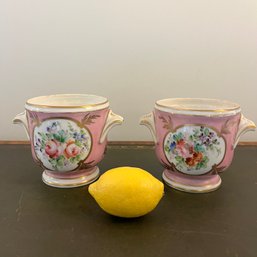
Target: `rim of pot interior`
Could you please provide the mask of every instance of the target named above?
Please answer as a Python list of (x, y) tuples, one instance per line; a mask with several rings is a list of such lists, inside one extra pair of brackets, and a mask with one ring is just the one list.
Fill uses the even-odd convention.
[(177, 114), (193, 115), (202, 116), (221, 116), (234, 115), (241, 112), (241, 109), (239, 104), (230, 101), (218, 99), (202, 98), (166, 98), (168, 99), (157, 100), (154, 107), (158, 110), (172, 113)]
[(101, 110), (109, 107), (109, 103), (107, 98), (100, 96), (88, 94), (56, 94), (54, 95), (39, 96), (37, 97), (31, 98), (26, 102), (25, 107), (26, 110), (40, 112), (45, 112), (49, 113), (56, 112), (79, 112), (92, 111)]

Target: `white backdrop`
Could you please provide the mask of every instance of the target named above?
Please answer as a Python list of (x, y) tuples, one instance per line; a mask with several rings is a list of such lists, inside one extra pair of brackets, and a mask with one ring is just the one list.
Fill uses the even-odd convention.
[[(257, 122), (257, 0), (217, 0), (213, 1), (199, 0), (154, 0), (132, 0), (128, 1), (112, 0), (107, 1), (69, 0), (0, 0), (0, 116), (1, 120), (0, 133), (0, 140), (22, 140), (26, 138), (23, 130), (18, 126), (12, 125), (11, 121), (15, 114), (22, 111), (26, 99), (36, 96), (57, 93), (87, 93), (105, 96), (110, 100), (113, 111), (123, 116), (125, 120), (123, 126), (114, 128), (108, 137), (112, 140), (150, 140), (151, 136), (146, 128), (138, 125), (139, 116), (152, 110), (155, 100), (170, 97), (204, 97), (228, 99), (240, 103), (245, 116)], [(241, 140), (257, 141), (257, 132), (251, 132), (242, 137)]]

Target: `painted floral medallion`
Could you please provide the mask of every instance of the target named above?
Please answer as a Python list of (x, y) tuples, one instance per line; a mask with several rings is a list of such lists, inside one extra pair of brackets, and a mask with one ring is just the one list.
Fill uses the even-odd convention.
[(39, 126), (35, 127), (34, 132), (34, 145), (35, 153), (37, 157), (42, 163), (44, 167), (50, 170), (59, 171), (69, 171), (77, 169), (80, 165), (88, 156), (90, 152), (92, 144), (91, 136), (89, 132), (85, 127), (81, 127), (75, 122), (71, 120), (67, 119), (50, 119), (42, 122)]
[(175, 132), (168, 132), (164, 140), (164, 152), (168, 161), (175, 166), (177, 170), (183, 173), (191, 175), (199, 175), (207, 173), (211, 171), (214, 165), (218, 165), (223, 159), (225, 154), (226, 146), (224, 139), (217, 134), (217, 132), (210, 128), (204, 126), (192, 125), (187, 125), (177, 129)]

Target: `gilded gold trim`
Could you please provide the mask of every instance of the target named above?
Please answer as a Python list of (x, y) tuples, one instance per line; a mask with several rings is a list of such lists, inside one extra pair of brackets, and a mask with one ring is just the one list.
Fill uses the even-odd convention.
[(106, 117), (104, 124), (104, 127), (103, 128), (99, 139), (98, 141), (101, 145), (107, 138), (107, 133), (105, 136), (105, 140), (101, 143), (102, 138), (104, 134), (104, 133), (108, 132), (109, 129), (113, 126), (115, 125), (113, 124), (120, 125), (123, 123), (123, 120), (119, 120), (119, 119), (111, 121), (106, 127), (107, 122), (108, 124), (108, 120), (111, 116), (114, 117), (118, 115), (114, 114), (111, 110), (109, 110)]
[(41, 125), (41, 124), (40, 120), (35, 112), (30, 111), (26, 110), (27, 120), (31, 120), (32, 121), (32, 125), (38, 126)]
[(161, 101), (166, 99), (164, 99), (156, 101), (155, 105), (160, 107), (177, 110), (184, 111), (188, 111), (205, 112), (222, 112), (220, 113), (226, 112), (238, 110), (240, 110), (240, 106), (239, 104), (224, 100), (215, 99), (195, 98), (172, 98), (170, 99), (179, 100), (205, 100), (218, 101), (227, 102), (238, 106), (235, 107), (218, 109), (198, 109), (192, 108), (180, 107), (179, 104), (178, 104), (174, 106), (170, 106), (159, 104), (158, 101)]
[[(167, 185), (173, 188), (184, 192), (193, 193), (205, 193), (212, 192), (218, 189), (221, 185), (221, 179), (220, 177), (219, 183), (215, 184), (212, 188), (210, 185), (204, 186), (203, 187), (203, 188), (206, 187), (208, 188), (202, 190), (194, 189), (188, 189), (184, 188), (188, 186), (190, 187), (194, 187), (195, 186), (180, 184), (182, 183), (178, 183), (175, 181), (173, 181), (170, 179), (164, 174), (163, 175), (163, 179)], [(198, 187), (199, 189), (202, 187)], [(196, 186), (195, 188), (197, 188)]]
[(100, 145), (100, 141), (105, 129), (105, 124), (106, 126), (109, 116), (109, 115), (111, 111), (110, 109), (106, 114), (106, 115), (103, 128), (99, 138), (98, 142)]
[[(212, 174), (213, 170), (212, 170), (209, 172), (204, 174), (198, 175), (192, 175), (183, 173), (175, 169), (176, 170), (171, 170), (167, 168), (165, 168), (166, 171), (172, 175), (177, 176), (175, 175), (180, 175), (181, 177), (181, 173), (186, 179), (188, 177), (189, 180), (189, 176), (191, 180), (196, 179), (201, 176), (207, 175), (210, 176), (216, 176), (220, 177), (218, 172), (216, 172)], [(167, 178), (171, 181), (174, 181), (176, 183), (175, 181), (171, 179), (167, 176), (165, 175), (167, 174), (163, 173), (166, 177)], [(195, 185), (191, 184), (190, 185), (190, 181), (189, 183), (185, 185), (195, 187)], [(213, 166), (215, 166), (214, 164)]]
[[(228, 117), (232, 117), (240, 113), (241, 112), (238, 112), (234, 114), (227, 112), (227, 116), (225, 112), (223, 113), (218, 114), (218, 113), (217, 111), (217, 115), (210, 116), (203, 114), (198, 114), (184, 113), (180, 112), (182, 113), (171, 113), (171, 112), (158, 109), (157, 109), (158, 111), (168, 113), (166, 114), (179, 115), (194, 117), (208, 117), (215, 118)], [(213, 113), (215, 113), (214, 111)]]
[[(52, 186), (61, 187), (76, 187), (85, 185), (90, 183), (94, 181), (98, 178), (100, 174), (98, 170), (98, 173), (97, 170), (94, 172), (97, 172), (97, 175), (91, 179), (86, 180), (76, 183), (64, 184), (52, 182), (46, 180), (42, 177), (43, 182), (48, 185)], [(84, 175), (83, 177), (85, 177)]]
[(240, 121), (240, 116), (238, 120), (234, 120), (230, 118), (229, 118), (225, 121), (221, 127), (220, 132), (220, 134), (230, 134), (231, 132), (231, 130), (230, 129), (235, 126), (238, 128)]
[[(100, 103), (93, 104), (81, 105), (75, 105), (77, 106), (71, 105), (64, 106), (60, 105), (51, 105), (39, 104), (31, 103), (30, 101), (37, 98), (38, 99), (45, 97), (49, 97), (47, 96), (40, 96), (38, 97), (32, 98), (27, 100), (26, 103), (27, 105), (35, 107), (44, 108), (69, 108), (73, 109), (78, 108), (92, 108), (92, 107), (104, 105), (108, 103), (108, 99), (105, 99), (107, 100)], [(76, 96), (76, 94), (62, 94), (63, 97), (64, 96)], [(51, 96), (61, 96), (61, 95), (48, 95)]]
[(254, 125), (250, 125), (246, 127), (245, 126), (244, 130), (241, 131), (241, 133), (237, 135), (237, 139), (238, 138), (247, 130), (255, 130), (256, 128), (256, 126)]

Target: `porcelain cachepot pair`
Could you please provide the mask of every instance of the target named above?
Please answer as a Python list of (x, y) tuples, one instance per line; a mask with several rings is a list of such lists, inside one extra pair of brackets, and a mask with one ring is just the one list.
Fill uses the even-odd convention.
[[(208, 192), (216, 189), (221, 185), (221, 180), (218, 174), (228, 168), (232, 160), (235, 148), (241, 135), (247, 131), (255, 129), (255, 124), (243, 116), (239, 105), (231, 102), (211, 99), (193, 99), (172, 98), (157, 101), (153, 112), (143, 116), (140, 120), (140, 124), (147, 126), (150, 130), (154, 140), (156, 154), (159, 160), (164, 167), (163, 178), (166, 183), (174, 188), (189, 192)], [(49, 185), (63, 188), (81, 186), (92, 182), (100, 176), (97, 164), (103, 157), (107, 141), (107, 135), (112, 126), (123, 123), (123, 118), (110, 110), (108, 100), (103, 97), (91, 95), (53, 95), (29, 99), (25, 105), (25, 111), (15, 117), (14, 122), (23, 124), (30, 139), (33, 159), (45, 169), (42, 176), (44, 182)]]

